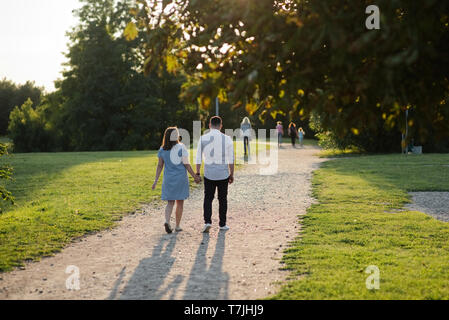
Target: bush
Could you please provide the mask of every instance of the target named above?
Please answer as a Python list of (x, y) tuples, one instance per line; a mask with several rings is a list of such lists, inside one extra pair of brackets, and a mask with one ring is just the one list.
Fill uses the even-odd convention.
[(22, 85), (13, 82), (4, 78), (5, 79), (0, 80), (0, 135), (3, 135), (7, 133), (10, 112), (14, 109), (15, 106), (19, 106), (23, 104), (28, 98), (33, 101), (34, 105), (38, 105), (40, 101), (43, 90), (43, 88), (37, 87), (34, 82), (29, 81)]
[(48, 131), (45, 127), (45, 124), (39, 112), (33, 108), (33, 102), (29, 99), (20, 107), (15, 107), (10, 115), (10, 123), (8, 129), (10, 138), (14, 141), (14, 152), (38, 152), (47, 150), (50, 143), (50, 135)]
[(310, 127), (317, 132), (316, 136), (319, 140), (319, 145), (326, 149), (339, 149), (343, 150), (348, 149), (357, 149), (361, 151), (372, 153), (378, 153), (401, 152), (401, 133), (398, 131), (392, 130), (386, 127), (380, 116), (378, 123), (370, 124), (370, 126), (365, 126), (363, 130), (359, 131), (354, 131), (349, 128), (341, 131), (346, 133), (342, 135), (339, 135), (331, 129), (327, 130), (323, 128), (322, 119), (318, 113), (312, 113), (310, 120)]
[[(0, 204), (0, 212), (2, 212), (2, 209), (6, 201), (7, 202), (14, 203), (14, 198), (10, 192), (5, 188), (3, 184), (0, 184), (0, 195), (1, 199)], [(3, 163), (3, 160), (0, 164), (0, 180), (3, 180), (2, 181), (11, 179), (12, 169), (8, 164)], [(6, 144), (0, 143), (0, 157), (4, 157), (3, 156), (8, 154), (8, 148)]]

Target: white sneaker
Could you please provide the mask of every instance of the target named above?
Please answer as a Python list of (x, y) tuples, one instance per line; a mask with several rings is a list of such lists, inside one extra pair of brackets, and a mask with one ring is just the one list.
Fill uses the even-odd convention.
[(225, 226), (218, 228), (221, 230), (226, 231), (230, 229), (230, 227), (226, 225)]
[(205, 233), (209, 233), (210, 229), (212, 226), (211, 224), (205, 224), (202, 232)]

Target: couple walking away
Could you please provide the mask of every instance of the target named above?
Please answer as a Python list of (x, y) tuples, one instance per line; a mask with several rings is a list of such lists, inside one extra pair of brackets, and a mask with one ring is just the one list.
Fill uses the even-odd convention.
[[(288, 131), (288, 135), (289, 135), (291, 139), (292, 147), (295, 147), (295, 142), (298, 137), (300, 146), (303, 147), (303, 142), (305, 134), (305, 133), (301, 126), (298, 130), (296, 127), (296, 124), (292, 122), (289, 124)], [(278, 121), (276, 126), (276, 130), (278, 135), (278, 147), (280, 147), (282, 143), (282, 138), (284, 134), (284, 130), (281, 121)]]
[(176, 202), (176, 221), (175, 232), (182, 232), (181, 223), (184, 202), (189, 196), (189, 183), (187, 172), (191, 175), (196, 183), (201, 183), (201, 166), (204, 159), (204, 191), (203, 214), (205, 224), (202, 231), (207, 234), (212, 226), (212, 202), (218, 189), (219, 211), (219, 224), (220, 230), (230, 230), (226, 223), (228, 185), (234, 183), (234, 148), (232, 139), (221, 132), (222, 126), (222, 119), (216, 115), (210, 119), (209, 126), (210, 131), (199, 139), (196, 157), (196, 174), (190, 164), (188, 150), (180, 141), (178, 129), (174, 127), (167, 128), (164, 134), (162, 145), (158, 153), (159, 160), (156, 171), (156, 175), (152, 190), (156, 187), (163, 169), (163, 178), (161, 199), (167, 201), (167, 205), (165, 209), (165, 229), (168, 234), (173, 232), (170, 222), (173, 209)]
[(305, 135), (304, 131), (301, 126), (298, 130), (296, 127), (296, 124), (292, 122), (289, 124), (288, 131), (289, 135), (291, 139), (292, 146), (295, 147), (295, 142), (297, 137), (299, 139), (300, 147), (303, 147), (303, 143), (304, 135)]

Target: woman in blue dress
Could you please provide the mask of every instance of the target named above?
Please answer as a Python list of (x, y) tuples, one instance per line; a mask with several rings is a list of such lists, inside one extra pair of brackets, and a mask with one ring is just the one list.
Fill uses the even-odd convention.
[(168, 127), (165, 131), (161, 148), (158, 152), (159, 163), (157, 167), (155, 180), (152, 189), (155, 189), (162, 171), (164, 168), (161, 199), (167, 201), (167, 205), (165, 211), (165, 229), (167, 233), (172, 233), (172, 228), (170, 224), (170, 220), (175, 203), (176, 203), (176, 224), (175, 231), (182, 231), (180, 226), (183, 210), (184, 201), (189, 197), (189, 182), (187, 172), (194, 178), (196, 183), (201, 183), (201, 178), (195, 174), (189, 162), (188, 156), (188, 152), (184, 144), (180, 143), (179, 132), (176, 127)]

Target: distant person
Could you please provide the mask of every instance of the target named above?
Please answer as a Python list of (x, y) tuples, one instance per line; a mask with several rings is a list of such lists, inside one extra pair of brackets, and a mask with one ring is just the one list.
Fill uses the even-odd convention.
[(302, 127), (301, 126), (298, 130), (298, 135), (300, 147), (303, 147), (303, 142), (305, 134), (305, 133)]
[(276, 128), (278, 136), (278, 147), (280, 147), (282, 143), (282, 138), (284, 134), (283, 125), (282, 127), (282, 123), (283, 122), (279, 121), (278, 120)]
[(234, 147), (233, 140), (228, 136), (221, 132), (222, 126), (222, 119), (216, 115), (210, 119), (209, 125), (210, 131), (199, 138), (196, 160), (196, 175), (200, 178), (200, 169), (204, 158), (204, 199), (203, 206), (204, 220), (205, 224), (203, 230), (204, 233), (209, 233), (212, 223), (212, 204), (216, 190), (218, 190), (219, 212), (219, 229), (225, 231), (230, 229), (227, 225), (227, 208), (228, 204), (227, 200), (228, 190), (228, 186), (234, 182)]
[(201, 183), (201, 178), (195, 174), (188, 160), (188, 152), (184, 144), (180, 143), (179, 130), (175, 127), (170, 127), (165, 130), (161, 148), (158, 152), (159, 161), (157, 167), (155, 180), (152, 189), (155, 189), (162, 171), (164, 168), (161, 199), (167, 201), (167, 205), (165, 209), (165, 230), (168, 234), (173, 232), (170, 222), (173, 209), (176, 201), (176, 224), (175, 231), (178, 232), (182, 231), (180, 225), (183, 212), (183, 206), (184, 202), (189, 196), (189, 182), (187, 172), (193, 177), (196, 183)]
[(250, 121), (248, 117), (244, 117), (241, 123), (241, 127), (240, 128), (242, 132), (244, 145), (244, 155), (246, 156), (248, 155), (250, 151), (250, 147), (249, 142), (251, 139), (251, 129), (252, 129)]
[(289, 125), (288, 129), (288, 133), (291, 139), (292, 147), (295, 147), (296, 138), (298, 137), (298, 134), (295, 123), (291, 122)]

